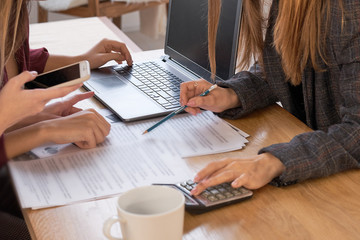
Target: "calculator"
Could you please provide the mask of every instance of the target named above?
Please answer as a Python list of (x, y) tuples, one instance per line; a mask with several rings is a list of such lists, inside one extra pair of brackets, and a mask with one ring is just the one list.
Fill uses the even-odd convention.
[(186, 181), (174, 184), (153, 184), (156, 185), (162, 185), (172, 187), (180, 191), (184, 194), (185, 198), (185, 208), (188, 212), (198, 214), (206, 212), (215, 209), (251, 198), (254, 192), (243, 187), (237, 188), (231, 187), (231, 183), (224, 183), (208, 188), (201, 193), (197, 196), (190, 195), (190, 191), (196, 186), (196, 183), (191, 180)]

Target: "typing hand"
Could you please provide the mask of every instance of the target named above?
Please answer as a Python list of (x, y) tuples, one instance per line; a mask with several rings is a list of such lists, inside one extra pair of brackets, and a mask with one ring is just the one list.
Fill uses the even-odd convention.
[(105, 39), (101, 41), (86, 53), (83, 55), (83, 59), (85, 59), (89, 61), (91, 69), (94, 69), (99, 67), (103, 65), (109, 61), (114, 60), (118, 63), (120, 64), (124, 61), (126, 60), (128, 65), (131, 66), (132, 64), (132, 60), (131, 55), (128, 49), (125, 44), (117, 41)]

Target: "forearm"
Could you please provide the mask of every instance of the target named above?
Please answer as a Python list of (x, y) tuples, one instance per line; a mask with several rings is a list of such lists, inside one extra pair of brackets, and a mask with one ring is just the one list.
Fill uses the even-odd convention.
[(34, 116), (28, 117), (24, 119), (16, 124), (5, 130), (7, 131), (4, 132), (10, 132), (26, 127), (36, 123), (52, 119), (60, 117), (53, 114), (48, 113), (44, 112), (42, 112)]
[(7, 133), (5, 134), (4, 138), (5, 148), (7, 155), (9, 159), (29, 151), (34, 148), (46, 143), (47, 141), (47, 135), (44, 128), (43, 129), (42, 124), (39, 123)]
[(6, 128), (2, 127), (5, 125), (1, 125), (4, 123), (0, 122), (0, 135), (1, 135), (5, 132)]
[(81, 55), (75, 56), (71, 56), (53, 55), (49, 55), (49, 57), (46, 63), (45, 67), (44, 72), (50, 71), (61, 67), (75, 63), (80, 61), (85, 60), (85, 56)]
[(8, 118), (3, 116), (6, 115), (1, 111), (1, 108), (0, 111), (0, 116), (1, 116), (3, 117), (0, 117), (0, 135), (2, 135), (10, 125), (11, 124), (7, 121), (5, 121), (9, 119)]
[[(286, 168), (286, 169), (279, 177), (279, 182), (276, 184), (285, 185), (303, 181), (307, 179), (323, 177), (352, 168), (360, 168), (360, 152), (355, 142), (358, 142), (360, 135), (353, 131), (355, 134), (349, 136), (350, 142), (345, 135), (343, 138), (343, 142), (332, 135), (322, 131), (315, 131), (297, 135), (290, 142), (275, 144), (265, 148), (261, 149), (259, 153), (269, 152), (270, 153), (282, 161)], [(349, 133), (351, 131), (345, 131)]]

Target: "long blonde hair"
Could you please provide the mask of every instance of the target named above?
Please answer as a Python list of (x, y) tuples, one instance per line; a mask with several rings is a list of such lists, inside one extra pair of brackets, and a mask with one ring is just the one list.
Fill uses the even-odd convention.
[[(317, 61), (319, 56), (326, 64), (325, 45), (325, 39), (326, 35), (322, 34), (321, 27), (325, 25), (325, 31), (329, 20), (330, 0), (280, 0), (279, 7), (279, 12), (275, 22), (274, 33), (274, 47), (281, 56), (283, 69), (287, 79), (294, 85), (300, 84), (302, 73), (308, 63), (309, 59), (314, 69), (318, 71), (322, 70)], [(239, 43), (238, 62), (238, 67), (243, 70), (248, 68), (254, 58), (262, 64), (264, 43), (263, 35), (267, 20), (264, 16), (263, 6), (266, 0), (243, 0), (243, 8)], [(219, 2), (222, 0), (209, 0), (208, 19), (209, 29), (214, 27), (213, 19), (218, 19), (217, 15), (220, 13)], [(209, 46), (213, 47), (216, 40), (213, 29), (208, 31), (209, 42)], [(213, 54), (209, 54), (209, 57), (212, 73), (216, 73), (216, 65)], [(324, 16), (328, 16), (323, 24)], [(217, 5), (212, 4), (217, 1)], [(339, 5), (342, 6), (341, 0)]]
[(9, 58), (12, 55), (18, 50), (23, 43), (26, 38), (26, 33), (27, 29), (26, 26), (28, 17), (27, 8), (27, 0), (0, 0), (0, 15), (2, 19), (0, 25), (0, 85), (1, 87), (4, 75), (4, 69)]

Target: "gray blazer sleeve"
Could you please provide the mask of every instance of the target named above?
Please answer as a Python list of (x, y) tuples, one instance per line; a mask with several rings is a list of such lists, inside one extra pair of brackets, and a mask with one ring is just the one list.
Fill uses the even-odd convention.
[(222, 87), (232, 88), (236, 93), (240, 101), (242, 106), (238, 108), (230, 109), (218, 114), (221, 117), (232, 119), (236, 119), (241, 117), (257, 109), (265, 107), (276, 102), (277, 98), (271, 90), (268, 84), (264, 79), (263, 72), (261, 68), (258, 64), (254, 64), (249, 71), (240, 72), (230, 79), (225, 81), (217, 81), (216, 84)]

